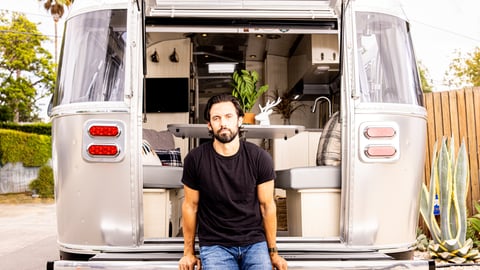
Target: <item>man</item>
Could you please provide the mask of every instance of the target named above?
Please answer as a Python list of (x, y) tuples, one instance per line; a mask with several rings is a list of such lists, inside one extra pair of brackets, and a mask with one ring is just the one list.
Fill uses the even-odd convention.
[[(179, 263), (179, 270), (193, 270), (196, 265), (197, 269), (212, 270), (251, 269), (260, 270), (271, 270), (273, 266), (280, 270), (287, 269), (287, 262), (279, 256), (276, 246), (276, 207), (274, 199), (274, 176), (273, 161), (267, 152), (253, 144), (239, 139), (239, 131), (244, 115), (238, 100), (230, 95), (220, 95), (209, 98), (204, 115), (209, 131), (213, 136), (213, 140), (192, 150), (185, 158), (183, 179), (185, 199), (182, 207), (184, 242), (184, 253)], [(195, 255), (195, 238), (197, 223), (201, 262)]]

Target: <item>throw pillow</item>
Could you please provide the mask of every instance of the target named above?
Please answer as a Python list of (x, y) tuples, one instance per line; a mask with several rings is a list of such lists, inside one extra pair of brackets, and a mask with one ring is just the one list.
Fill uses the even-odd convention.
[(179, 148), (169, 150), (165, 149), (155, 150), (156, 154), (157, 154), (161, 161), (163, 166), (174, 166), (181, 167), (182, 165), (181, 155), (180, 148)]

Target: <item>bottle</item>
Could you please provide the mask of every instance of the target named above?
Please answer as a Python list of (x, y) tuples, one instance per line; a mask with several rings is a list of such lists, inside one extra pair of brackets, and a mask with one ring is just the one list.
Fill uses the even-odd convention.
[(440, 211), (439, 202), (438, 196), (439, 195), (435, 194), (434, 205), (433, 212), (435, 216), (436, 216), (440, 215)]

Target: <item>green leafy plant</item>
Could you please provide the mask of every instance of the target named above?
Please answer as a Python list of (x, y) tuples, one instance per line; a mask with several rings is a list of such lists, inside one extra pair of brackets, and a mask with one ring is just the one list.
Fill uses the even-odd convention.
[(29, 184), (29, 188), (37, 194), (42, 198), (53, 198), (54, 196), (54, 186), (53, 171), (51, 167), (47, 165), (43, 165), (39, 170), (39, 172), (38, 177)]
[[(478, 250), (473, 249), (473, 239), (466, 240), (467, 224), (467, 215), (466, 200), (469, 175), (468, 161), (465, 144), (466, 143), (462, 142), (456, 161), (454, 156), (455, 150), (453, 136), (450, 140), (449, 148), (447, 145), (447, 140), (443, 138), (441, 147), (437, 158), (437, 143), (435, 143), (432, 160), (430, 186), (429, 191), (424, 183), (421, 196), (420, 212), (430, 232), (433, 239), (429, 246), (430, 257), (455, 263), (460, 263), (470, 260), (475, 260), (480, 258)], [(435, 195), (438, 195), (438, 203), (440, 207), (440, 223), (439, 225), (434, 215)]]
[(242, 70), (236, 71), (232, 74), (233, 83), (232, 84), (233, 88), (232, 93), (233, 96), (239, 99), (241, 105), (244, 112), (249, 112), (255, 104), (258, 99), (262, 94), (268, 90), (269, 85), (264, 85), (258, 88), (256, 85), (258, 81), (259, 77), (258, 73), (254, 70), (249, 71), (247, 70)]
[(427, 251), (428, 247), (430, 242), (426, 235), (422, 233), (423, 234), (418, 235), (416, 241), (416, 249), (422, 252)]
[(467, 219), (469, 225), (467, 233), (473, 240), (474, 244), (476, 247), (480, 246), (480, 242), (479, 238), (480, 234), (480, 204), (477, 202), (475, 202), (474, 206), (477, 213), (471, 217)]

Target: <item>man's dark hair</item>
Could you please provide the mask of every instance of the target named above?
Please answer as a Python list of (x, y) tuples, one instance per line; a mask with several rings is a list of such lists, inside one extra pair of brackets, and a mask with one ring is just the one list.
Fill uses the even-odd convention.
[(237, 116), (239, 117), (243, 117), (244, 115), (242, 108), (238, 99), (229, 94), (221, 94), (212, 97), (208, 100), (204, 113), (204, 119), (208, 122), (210, 122), (210, 111), (212, 106), (217, 103), (224, 102), (232, 102), (236, 110)]

